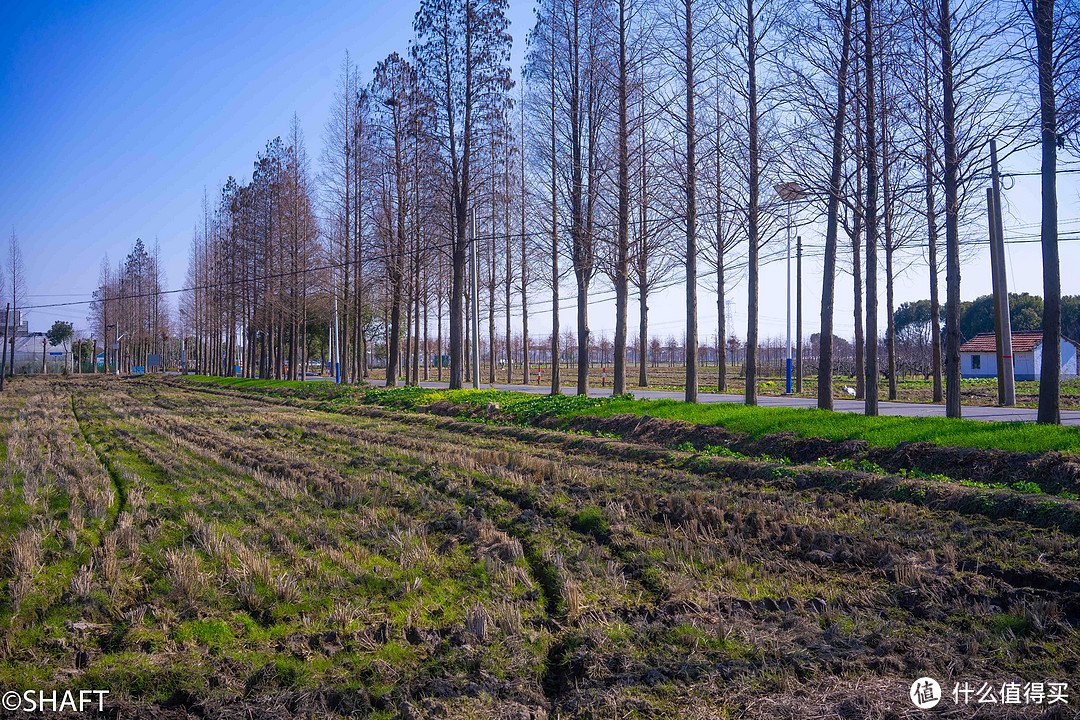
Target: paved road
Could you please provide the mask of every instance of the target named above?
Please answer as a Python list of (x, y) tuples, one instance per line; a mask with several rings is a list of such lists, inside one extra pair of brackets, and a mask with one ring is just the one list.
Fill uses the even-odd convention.
[[(1037, 415), (1036, 409), (1031, 408), (964, 406), (963, 413), (964, 418), (985, 421), (1014, 421), (1035, 422)], [(945, 405), (938, 404), (881, 401), (879, 405), (880, 414), (884, 416), (929, 417), (945, 417)], [(816, 407), (816, 400), (811, 398), (770, 396), (759, 395), (759, 405), (766, 407)], [(516, 391), (540, 394), (550, 393), (550, 386), (540, 385), (481, 384), (481, 388)], [(654, 390), (633, 390), (634, 397), (642, 399), (671, 399), (682, 400), (682, 392)], [(699, 401), (703, 403), (743, 403), (743, 396), (734, 394), (699, 393)], [(863, 401), (836, 398), (833, 409), (840, 412), (862, 413), (864, 408)], [(1080, 426), (1080, 411), (1062, 411), (1062, 425)], [(430, 382), (420, 382), (422, 387), (437, 389), (448, 388), (448, 383)], [(589, 392), (597, 396), (611, 395), (611, 389), (592, 387)], [(574, 393), (576, 385), (564, 386), (564, 392), (570, 394)]]

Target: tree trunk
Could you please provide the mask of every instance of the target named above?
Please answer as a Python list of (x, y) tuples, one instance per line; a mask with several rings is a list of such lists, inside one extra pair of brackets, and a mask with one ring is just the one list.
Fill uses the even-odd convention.
[(717, 308), (718, 312), (717, 335), (717, 391), (721, 393), (727, 391), (726, 372), (727, 359), (726, 350), (726, 316), (724, 252), (720, 214), (720, 205), (718, 192), (717, 211), (717, 246), (718, 250), (717, 265)]
[(615, 276), (614, 281), (616, 293), (616, 323), (614, 343), (615, 356), (614, 360), (613, 395), (622, 395), (626, 393), (626, 355), (629, 291), (629, 154), (628, 146), (629, 138), (627, 99), (628, 94), (627, 29), (626, 5), (629, 0), (619, 0), (618, 112), (618, 222)]
[(520, 152), (521, 166), (520, 189), (520, 248), (521, 298), (522, 310), (523, 384), (529, 384), (530, 378), (530, 346), (528, 317), (528, 286), (529, 276), (528, 269), (529, 265), (528, 257), (526, 227), (527, 199), (526, 189), (525, 152), (524, 100), (521, 104)]
[(924, 53), (924, 79), (925, 87), (924, 106), (925, 139), (926, 147), (924, 154), (924, 174), (930, 283), (931, 347), (933, 386), (933, 402), (938, 403), (943, 401), (940, 311), (938, 272), (938, 235), (936, 201), (935, 197), (932, 143), (936, 136), (933, 130), (929, 68), (930, 57), (928, 48)]
[(684, 401), (696, 403), (698, 399), (698, 335), (697, 312), (697, 258), (696, 235), (696, 149), (694, 103), (693, 7), (692, 0), (684, 0), (686, 96), (686, 186), (685, 190), (686, 232), (686, 349), (685, 354), (686, 372)]
[(759, 206), (759, 171), (758, 122), (756, 71), (756, 41), (754, 0), (747, 0), (747, 46), (749, 109), (749, 164), (748, 253), (748, 323), (745, 359), (745, 404), (757, 406), (757, 387), (758, 304)]
[(1040, 372), (1038, 423), (1060, 424), (1061, 287), (1057, 228), (1058, 216), (1056, 178), (1057, 142), (1057, 112), (1054, 81), (1054, 0), (1032, 0), (1037, 43), (1037, 56), (1040, 93), (1040, 115), (1042, 160), (1041, 171), (1041, 242), (1043, 265), (1044, 302), (1043, 325), (1043, 351)]
[(960, 357), (960, 278), (958, 173), (959, 163), (956, 132), (952, 42), (950, 0), (942, 0), (939, 33), (942, 57), (943, 111), (945, 163), (946, 225), (947, 264), (946, 273), (947, 293), (946, 314), (946, 416), (953, 418), (961, 418)]
[(851, 29), (854, 0), (846, 0), (844, 14), (841, 55), (837, 81), (837, 111), (833, 121), (832, 151), (830, 175), (821, 306), (821, 324), (819, 334), (819, 346), (817, 408), (833, 410), (833, 364), (834, 308), (836, 265), (839, 224), (839, 208), (841, 173), (843, 168), (843, 137), (846, 109), (847, 75), (851, 46)]
[(858, 98), (858, 90), (860, 83), (857, 65), (856, 72), (856, 81), (855, 144), (856, 166), (855, 170), (856, 188), (856, 203), (852, 233), (851, 232), (854, 305), (854, 325), (855, 343), (854, 347), (855, 398), (861, 400), (865, 398), (865, 382), (864, 365), (865, 343), (863, 306), (863, 277), (861, 244), (862, 240), (865, 203), (863, 189), (865, 167), (863, 150), (864, 146), (864, 128), (861, 116), (863, 105)]
[(505, 343), (507, 374), (507, 384), (513, 384), (513, 359), (511, 315), (512, 297), (512, 264), (513, 246), (510, 231), (510, 207), (511, 203), (510, 186), (510, 154), (508, 143), (505, 166), (504, 185), (506, 193), (504, 208), (504, 225), (506, 245), (505, 271), (506, 275), (504, 282), (505, 292)]
[(558, 215), (556, 113), (555, 56), (554, 9), (553, 5), (550, 60), (551, 64), (550, 82), (551, 162), (550, 190), (551, 194), (551, 228), (552, 308), (551, 355), (551, 395), (558, 395), (561, 391), (561, 369), (559, 361), (560, 328), (559, 303), (559, 280)]
[(468, 241), (466, 230), (465, 205), (455, 200), (454, 204), (455, 216), (455, 236), (452, 261), (452, 275), (450, 305), (450, 360), (449, 383), (450, 389), (462, 389), (464, 382), (464, 338), (465, 320), (464, 316), (465, 272)]
[(865, 150), (867, 178), (865, 212), (866, 236), (866, 349), (864, 414), (868, 416), (878, 416), (879, 379), (878, 346), (877, 252), (878, 230), (877, 203), (878, 176), (877, 171), (877, 149), (875, 103), (875, 81), (872, 0), (863, 0), (866, 84), (866, 100), (865, 115), (866, 125)]
[(577, 395), (589, 396), (589, 383), (588, 374), (590, 365), (589, 350), (590, 332), (588, 326), (588, 281), (579, 274), (577, 285), (577, 324), (578, 332), (577, 375)]
[(894, 252), (893, 214), (894, 200), (892, 193), (890, 174), (890, 153), (888, 129), (888, 110), (884, 63), (879, 71), (881, 130), (882, 176), (882, 208), (884, 224), (884, 239), (886, 283), (887, 327), (886, 333), (887, 353), (888, 400), (897, 400), (897, 380), (894, 302)]

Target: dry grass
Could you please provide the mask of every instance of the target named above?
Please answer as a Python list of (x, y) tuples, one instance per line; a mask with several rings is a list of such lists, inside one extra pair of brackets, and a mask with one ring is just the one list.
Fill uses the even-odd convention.
[[(365, 410), (330, 413), (301, 398), (294, 407), (225, 391), (201, 392), (156, 382), (93, 379), (16, 383), (0, 404), (8, 451), (0, 486), (20, 522), (5, 533), (8, 607), (2, 606), (0, 685), (17, 686), (35, 658), (35, 674), (109, 686), (132, 717), (167, 697), (179, 677), (221, 717), (334, 716), (325, 698), (355, 698), (362, 714), (412, 712), (432, 717), (904, 717), (912, 672), (939, 673), (941, 677), (1064, 677), (1080, 662), (1074, 585), (1080, 581), (1080, 546), (1069, 532), (986, 515), (978, 505), (929, 507), (920, 497), (863, 497), (848, 483), (805, 480), (811, 469), (758, 461), (691, 465), (680, 455), (607, 439)], [(76, 664), (77, 647), (95, 650)], [(118, 487), (97, 457), (107, 459)]]

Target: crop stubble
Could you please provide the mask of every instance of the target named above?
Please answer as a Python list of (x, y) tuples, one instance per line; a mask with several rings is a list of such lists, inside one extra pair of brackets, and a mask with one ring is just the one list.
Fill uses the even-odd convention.
[(907, 687), (920, 674), (950, 681), (1073, 680), (1077, 677), (1080, 576), (1077, 537), (1067, 531), (921, 503), (918, 497), (868, 499), (828, 483), (798, 484), (799, 466), (741, 474), (686, 462), (686, 455), (608, 439), (365, 408), (340, 413), (224, 390), (207, 391), (151, 380), (81, 379), (16, 382), (0, 404), (7, 439), (1, 479), (6, 505), (0, 680), (4, 687), (109, 687), (117, 709), (166, 717), (339, 715), (490, 717), (890, 717), (910, 714)]

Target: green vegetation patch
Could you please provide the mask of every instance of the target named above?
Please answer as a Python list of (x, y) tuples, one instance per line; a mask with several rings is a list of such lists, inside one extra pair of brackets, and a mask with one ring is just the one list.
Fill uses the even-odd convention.
[[(903, 442), (929, 442), (944, 446), (996, 449), (1015, 452), (1080, 451), (1080, 428), (1052, 426), (1021, 422), (991, 422), (945, 418), (866, 417), (859, 414), (800, 408), (755, 407), (729, 403), (695, 404), (668, 399), (652, 400), (635, 399), (631, 395), (615, 397), (554, 396), (495, 390), (433, 390), (416, 387), (332, 389), (346, 387), (324, 383), (251, 380), (200, 377), (192, 378), (241, 388), (293, 388), (300, 386), (313, 396), (349, 397), (354, 402), (406, 409), (428, 406), (441, 401), (463, 406), (477, 412), (486, 410), (490, 403), (497, 404), (500, 418), (525, 423), (541, 417), (569, 418), (583, 415), (603, 417), (627, 413), (724, 427), (754, 437), (788, 431), (802, 437), (819, 437), (833, 441), (862, 440), (873, 446), (891, 447)], [(328, 385), (331, 389), (316, 390), (309, 387)]]

